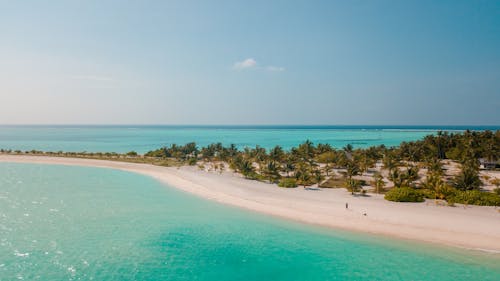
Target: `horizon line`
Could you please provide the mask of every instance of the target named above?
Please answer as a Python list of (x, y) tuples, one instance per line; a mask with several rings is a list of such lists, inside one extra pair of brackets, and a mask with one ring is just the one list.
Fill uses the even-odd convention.
[(4, 124), (0, 124), (0, 126), (8, 126), (12, 127), (17, 126), (91, 126), (99, 127), (97, 126), (150, 126), (193, 127), (378, 127), (376, 126), (383, 127), (500, 127), (500, 124), (292, 124), (294, 123), (286, 124), (197, 124), (193, 123), (189, 124), (141, 123), (140, 124), (120, 123), (102, 123), (98, 124), (94, 123), (22, 123), (17, 124), (8, 123)]

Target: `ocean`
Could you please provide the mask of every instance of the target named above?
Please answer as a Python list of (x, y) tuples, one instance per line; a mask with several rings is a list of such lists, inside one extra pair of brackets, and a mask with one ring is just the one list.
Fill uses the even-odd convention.
[(220, 142), (225, 145), (234, 144), (240, 148), (260, 146), (268, 149), (278, 145), (286, 149), (296, 146), (307, 140), (317, 143), (327, 143), (338, 149), (350, 144), (356, 147), (367, 147), (375, 145), (397, 146), (403, 141), (409, 141), (418, 140), (429, 134), (434, 134), (440, 130), (452, 132), (460, 132), (466, 129), (477, 130), (499, 130), (500, 126), (332, 126), (153, 126), (135, 126), (129, 125), (109, 126), (8, 126), (2, 125), (0, 129), (0, 149), (57, 151), (88, 152), (125, 152), (134, 151), (142, 153), (165, 146), (195, 142), (202, 147), (211, 143)]
[(489, 254), (317, 227), (286, 221), (207, 201), (164, 185), (148, 177), (118, 170), (86, 167), (26, 164), (0, 163), (0, 280), (118, 280), (122, 281), (133, 280), (233, 280), (358, 280), (440, 280), (499, 280), (500, 274), (499, 258)]

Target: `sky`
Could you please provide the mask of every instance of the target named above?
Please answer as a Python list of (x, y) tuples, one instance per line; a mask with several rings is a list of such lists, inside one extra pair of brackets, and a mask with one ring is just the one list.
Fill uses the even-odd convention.
[(0, 124), (243, 124), (416, 125), (500, 125), (500, 1), (269, 1), (146, 1), (69, 0), (63, 1), (0, 1)]

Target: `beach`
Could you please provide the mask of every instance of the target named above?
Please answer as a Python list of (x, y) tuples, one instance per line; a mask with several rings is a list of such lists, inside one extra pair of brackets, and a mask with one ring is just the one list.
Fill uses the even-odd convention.
[(366, 196), (353, 196), (344, 189), (305, 189), (301, 187), (291, 189), (279, 188), (271, 184), (243, 179), (240, 175), (227, 171), (222, 173), (202, 171), (196, 167), (165, 167), (143, 164), (87, 159), (38, 156), (0, 155), (0, 162), (47, 164), (96, 167), (117, 169), (149, 176), (163, 183), (206, 199), (270, 215), (316, 225), (388, 236), (416, 241), (427, 242), (456, 247), (500, 253), (500, 211), (494, 207), (466, 206), (459, 205), (452, 207), (435, 204), (433, 200), (422, 203), (398, 203), (385, 201), (382, 195), (370, 194)]

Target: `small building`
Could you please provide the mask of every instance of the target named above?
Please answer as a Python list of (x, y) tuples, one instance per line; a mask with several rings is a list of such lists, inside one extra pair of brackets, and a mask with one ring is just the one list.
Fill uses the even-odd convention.
[(479, 159), (480, 163), (480, 169), (487, 170), (491, 170), (495, 169), (498, 163), (498, 161), (491, 161), (484, 158), (481, 158)]

